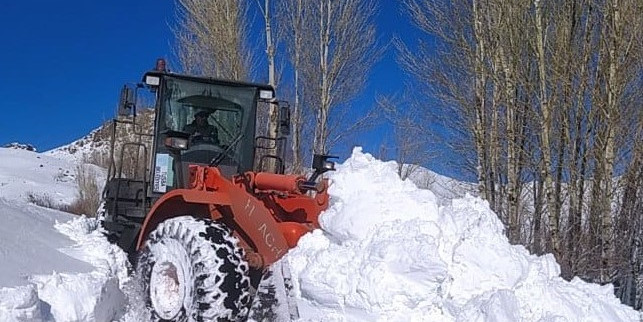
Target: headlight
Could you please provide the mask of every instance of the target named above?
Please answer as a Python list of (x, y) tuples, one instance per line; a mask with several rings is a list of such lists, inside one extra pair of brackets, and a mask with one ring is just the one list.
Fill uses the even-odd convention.
[(261, 90), (260, 89), (259, 94), (260, 99), (273, 99), (274, 97), (274, 92), (271, 90)]
[(160, 77), (156, 76), (145, 75), (145, 83), (150, 86), (158, 86), (160, 83)]

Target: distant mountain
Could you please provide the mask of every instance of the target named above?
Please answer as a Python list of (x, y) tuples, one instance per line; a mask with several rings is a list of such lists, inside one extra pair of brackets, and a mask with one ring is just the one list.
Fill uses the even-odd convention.
[(30, 144), (22, 144), (17, 142), (13, 142), (5, 145), (3, 147), (7, 148), (16, 149), (26, 150), (28, 151), (37, 152), (37, 151), (36, 147)]

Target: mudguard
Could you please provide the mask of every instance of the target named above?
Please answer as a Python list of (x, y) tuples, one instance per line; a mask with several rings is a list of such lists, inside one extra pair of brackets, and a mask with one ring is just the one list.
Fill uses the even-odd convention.
[(223, 177), (216, 167), (191, 166), (191, 189), (175, 189), (162, 196), (153, 206), (146, 217), (141, 229), (137, 244), (137, 249), (141, 248), (149, 233), (154, 230), (157, 225), (168, 218), (184, 215), (190, 215), (221, 220), (233, 229), (243, 246), (254, 251), (261, 256), (261, 266), (265, 267), (275, 262), (285, 254), (289, 248), (288, 240), (284, 236), (284, 232), (301, 233), (292, 227), (292, 223), (285, 223), (283, 228), (263, 202), (250, 193), (242, 181), (232, 182)]

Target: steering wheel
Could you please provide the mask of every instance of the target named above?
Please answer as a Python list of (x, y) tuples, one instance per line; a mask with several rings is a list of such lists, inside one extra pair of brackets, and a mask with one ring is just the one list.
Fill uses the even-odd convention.
[(194, 134), (190, 135), (189, 139), (191, 144), (199, 144), (203, 143), (213, 145), (218, 145), (217, 139), (216, 141), (213, 137), (207, 136), (205, 136), (197, 132)]
[[(223, 146), (219, 144), (212, 138), (198, 134), (190, 136), (190, 147), (185, 153), (189, 154), (193, 153), (197, 153), (197, 151), (208, 151), (213, 152), (219, 155), (226, 153), (224, 159), (234, 160), (235, 156), (234, 151), (228, 151), (227, 146)], [(218, 158), (219, 156), (214, 157)]]

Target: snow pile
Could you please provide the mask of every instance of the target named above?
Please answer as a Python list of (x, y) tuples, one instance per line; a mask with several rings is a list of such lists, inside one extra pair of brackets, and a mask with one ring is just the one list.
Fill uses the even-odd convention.
[(381, 162), (357, 148), (353, 155), (331, 175), (331, 207), (319, 218), (323, 229), (304, 236), (286, 258), (290, 264), (302, 321), (319, 321), (639, 321), (639, 313), (621, 304), (613, 294), (612, 285), (601, 286), (577, 280), (568, 283), (559, 277), (560, 268), (551, 255), (531, 256), (524, 247), (510, 245), (503, 233), (503, 225), (484, 201), (470, 196), (452, 201), (449, 206), (439, 207), (435, 196), (429, 190), (420, 190), (411, 182), (398, 180), (395, 162)]
[(56, 321), (110, 321), (123, 314), (123, 308), (126, 303), (126, 295), (120, 290), (128, 280), (127, 271), (127, 255), (115, 245), (109, 243), (104, 236), (97, 228), (97, 220), (79, 217), (65, 223), (56, 223), (55, 228), (75, 242), (73, 246), (60, 249), (62, 253), (90, 264), (93, 266), (90, 272), (80, 274), (66, 273), (55, 273), (51, 275), (40, 275), (32, 277), (31, 281), (37, 285), (39, 297), (51, 306), (51, 313)]

